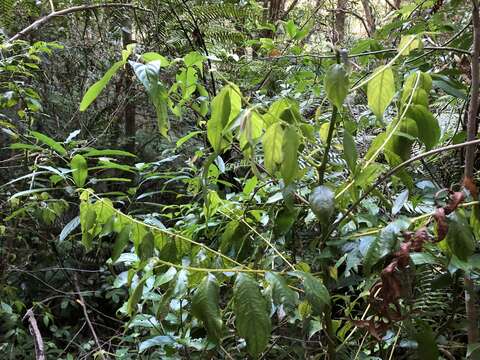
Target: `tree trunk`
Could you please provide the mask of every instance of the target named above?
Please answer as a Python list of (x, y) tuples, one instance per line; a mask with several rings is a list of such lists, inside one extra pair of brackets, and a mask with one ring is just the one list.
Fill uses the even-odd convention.
[[(125, 150), (132, 153), (135, 153), (136, 141), (135, 137), (136, 133), (136, 121), (135, 117), (136, 107), (130, 96), (128, 96), (123, 112), (124, 116), (125, 126), (125, 131), (126, 141)], [(127, 67), (124, 77), (124, 88), (128, 95), (131, 91), (133, 83), (133, 71), (131, 67)], [(127, 24), (130, 26), (125, 26), (122, 31), (122, 37), (123, 47), (125, 47), (133, 42), (132, 35), (132, 28), (131, 24)]]
[(362, 3), (365, 15), (366, 22), (368, 26), (368, 35), (370, 36), (375, 32), (376, 28), (375, 19), (372, 13), (372, 10), (370, 5), (369, 0), (362, 0)]
[(333, 38), (333, 42), (335, 45), (344, 43), (345, 34), (345, 30), (346, 10), (347, 0), (337, 0), (337, 6), (335, 10), (335, 20)]
[[(479, 106), (480, 67), (479, 61), (480, 53), (480, 22), (479, 5), (478, 0), (472, 0), (473, 6), (472, 14), (473, 26), (473, 51), (471, 63), (471, 94), (469, 106), (467, 128), (467, 141), (474, 140), (477, 136), (477, 118)], [(464, 278), (465, 294), (465, 300), (467, 323), (468, 343), (469, 347), (474, 346), (478, 341), (479, 332), (478, 329), (477, 296), (474, 284), (469, 272), (465, 272)], [(474, 183), (474, 166), (476, 146), (472, 145), (466, 148), (465, 155), (465, 163), (464, 184), (470, 191), (475, 201), (476, 199), (476, 191)], [(479, 357), (478, 351), (476, 351), (467, 357), (469, 359), (475, 359)]]

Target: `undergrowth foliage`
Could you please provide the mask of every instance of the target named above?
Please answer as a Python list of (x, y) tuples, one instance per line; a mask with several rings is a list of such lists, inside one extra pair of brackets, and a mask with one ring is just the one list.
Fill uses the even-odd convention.
[[(319, 30), (334, 12), (337, 33), (339, 12), (324, 5), (246, 1), (144, 1), (127, 4), (79, 4), (67, 1), (54, 2), (45, 14), (78, 6), (66, 14), (57, 14), (62, 37), (49, 29), (19, 33), (25, 40), (8, 41), (18, 30), (8, 18), (1, 22), (5, 36), (0, 47), (0, 168), (0, 348), (8, 359), (137, 359), (272, 358), (291, 359), (425, 359), (478, 358), (480, 343), (471, 329), (478, 328), (475, 288), (480, 267), (478, 244), (480, 225), (476, 176), (445, 175), (462, 166), (463, 151), (477, 135), (467, 132), (467, 109), (478, 85), (475, 52), (477, 2), (404, 1), (367, 39), (349, 33), (343, 43), (330, 44)], [(64, 85), (52, 60), (68, 56), (69, 46), (96, 40), (117, 48), (106, 68), (80, 64), (69, 92), (79, 96), (74, 102), (48, 95)], [(279, 18), (268, 18), (268, 6), (284, 6)], [(62, 25), (83, 24), (82, 35)], [(72, 118), (56, 119), (55, 105)], [(353, 1), (346, 13), (359, 11)], [(116, 11), (112, 23), (107, 22), (109, 11)], [(8, 0), (1, 7), (16, 11)], [(33, 41), (38, 38), (57, 39), (51, 42)], [(96, 17), (98, 29), (93, 27), (90, 16)]]

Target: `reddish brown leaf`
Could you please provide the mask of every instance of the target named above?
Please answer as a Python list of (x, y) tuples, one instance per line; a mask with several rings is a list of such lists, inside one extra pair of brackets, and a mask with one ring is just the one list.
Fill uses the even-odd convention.
[(448, 230), (448, 225), (446, 221), (446, 217), (444, 208), (437, 208), (434, 214), (434, 218), (437, 224), (437, 234), (438, 236), (437, 241), (441, 241), (442, 240), (446, 237)]
[(465, 177), (463, 181), (463, 184), (465, 188), (469, 191), (473, 199), (476, 200), (478, 199), (478, 190), (472, 178), (468, 177)]

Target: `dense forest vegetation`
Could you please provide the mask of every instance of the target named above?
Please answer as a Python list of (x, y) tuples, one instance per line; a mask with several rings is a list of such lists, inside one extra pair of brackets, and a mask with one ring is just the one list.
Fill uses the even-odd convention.
[(0, 359), (279, 359), (447, 359), (480, 359), (479, 316), (480, 266), (480, 204), (477, 187), (480, 165), (478, 130), (480, 67), (480, 12), (478, 0), (129, 0), (122, 2), (67, 0), (0, 0)]

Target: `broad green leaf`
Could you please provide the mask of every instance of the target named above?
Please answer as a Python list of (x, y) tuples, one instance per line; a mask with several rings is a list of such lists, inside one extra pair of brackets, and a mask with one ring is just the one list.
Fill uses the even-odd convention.
[(183, 59), (186, 66), (189, 67), (196, 66), (199, 70), (203, 71), (203, 61), (207, 58), (203, 55), (198, 52), (194, 51), (189, 53), (188, 53)]
[(115, 242), (113, 246), (112, 253), (111, 257), (113, 262), (114, 262), (118, 259), (125, 248), (129, 242), (131, 229), (131, 225), (127, 224), (122, 228), (120, 232), (117, 236)]
[(375, 182), (382, 172), (384, 167), (380, 164), (376, 163), (372, 163), (369, 165), (359, 173), (357, 175), (355, 178), (355, 185), (360, 187), (360, 188), (364, 189), (370, 186)]
[(91, 229), (95, 227), (96, 222), (97, 218), (97, 215), (95, 211), (91, 206), (87, 205), (85, 211), (80, 210), (80, 216), (82, 235), (82, 243), (87, 250), (91, 249), (93, 236)]
[(252, 246), (251, 242), (247, 239), (248, 233), (248, 227), (242, 223), (236, 220), (231, 220), (226, 226), (223, 233), (220, 238), (220, 251), (240, 261), (247, 257), (252, 251)]
[(72, 159), (70, 163), (70, 166), (72, 170), (72, 174), (74, 181), (78, 188), (79, 187), (83, 187), (88, 176), (88, 166), (87, 162), (83, 156), (79, 154), (76, 154)]
[(203, 322), (207, 330), (210, 339), (218, 343), (221, 339), (222, 335), (223, 324), (219, 306), (220, 298), (219, 294), (220, 290), (216, 278), (209, 273), (202, 281), (192, 297), (192, 314)]
[(258, 284), (251, 276), (244, 273), (239, 273), (234, 285), (234, 307), (235, 321), (238, 334), (246, 340), (248, 353), (253, 357), (258, 356), (267, 346), (269, 341), (271, 330), (271, 321), (269, 315), (270, 310), (266, 301), (261, 292)]
[(211, 117), (207, 124), (207, 137), (215, 152), (220, 153), (229, 145), (231, 137), (228, 131), (225, 134), (224, 131), (230, 122), (237, 117), (240, 112), (241, 106), (241, 99), (239, 89), (232, 85), (226, 85), (212, 101), (211, 106)]
[(289, 126), (284, 130), (283, 136), (282, 153), (283, 160), (281, 164), (281, 174), (284, 181), (286, 185), (290, 185), (296, 177), (298, 168), (298, 149), (300, 144), (299, 137), (295, 129)]
[(448, 232), (446, 237), (446, 241), (451, 252), (461, 260), (466, 261), (468, 257), (474, 253), (476, 243), (470, 226), (464, 215), (457, 211), (451, 214), (447, 218), (448, 228)]
[(324, 84), (327, 97), (333, 105), (340, 109), (348, 93), (349, 86), (349, 82), (347, 73), (343, 65), (339, 64), (333, 64), (327, 72), (325, 76)]
[(294, 224), (297, 218), (299, 211), (296, 209), (290, 209), (285, 207), (278, 212), (275, 218), (275, 221), (273, 231), (274, 236), (277, 238), (286, 234), (291, 228)]
[(289, 124), (294, 124), (301, 121), (302, 117), (299, 108), (298, 102), (293, 99), (289, 98), (283, 98), (272, 103), (268, 111), (264, 116), (267, 126), (271, 125), (279, 120), (282, 120)]
[(145, 87), (149, 95), (149, 97), (155, 108), (157, 117), (157, 123), (160, 133), (165, 137), (169, 139), (168, 132), (170, 126), (168, 118), (168, 109), (167, 105), (168, 101), (168, 93), (166, 88), (161, 84), (159, 76), (161, 62), (156, 61), (145, 64), (129, 61), (137, 77)]
[(110, 69), (106, 72), (102, 78), (91, 86), (84, 95), (82, 100), (80, 104), (80, 111), (85, 111), (98, 96), (106, 86), (116, 72), (124, 65), (125, 65), (125, 61), (119, 61), (114, 63)]
[(378, 152), (380, 148), (386, 146), (387, 136), (388, 136), (387, 132), (382, 132), (375, 137), (371, 143), (369, 148), (365, 156), (365, 160), (368, 161), (373, 160), (378, 156)]
[(143, 289), (146, 281), (147, 279), (145, 276), (137, 285), (130, 297), (127, 303), (127, 312), (131, 317), (136, 311), (137, 305), (141, 298), (143, 293)]
[(382, 118), (386, 109), (393, 99), (395, 92), (395, 85), (394, 74), (391, 67), (381, 67), (373, 74), (373, 78), (368, 83), (367, 92), (368, 104), (373, 113), (379, 118)]
[(273, 303), (277, 306), (283, 305), (287, 308), (291, 310), (295, 308), (297, 301), (297, 296), (296, 292), (289, 288), (287, 283), (283, 277), (279, 274), (270, 272), (265, 273), (265, 278), (269, 284), (269, 286), (272, 296)]
[(407, 112), (407, 116), (415, 121), (417, 126), (418, 132), (418, 137), (421, 142), (425, 144), (427, 150), (432, 149), (438, 142), (440, 138), (441, 134), (441, 130), (439, 124), (437, 120), (425, 106), (419, 105), (411, 105)]
[(418, 345), (417, 350), (418, 358), (424, 360), (436, 360), (440, 358), (440, 355), (435, 337), (431, 327), (426, 321), (416, 320), (415, 323), (415, 332), (413, 337), (416, 341)]
[(421, 40), (422, 39), (419, 39), (418, 35), (405, 35), (407, 36), (402, 36), (399, 44), (398, 47), (399, 54), (405, 56), (410, 54), (410, 52), (416, 49), (421, 49), (423, 48), (423, 44)]
[(358, 157), (355, 141), (349, 131), (345, 130), (344, 129), (343, 144), (343, 156), (351, 172), (354, 173), (356, 168)]
[(258, 140), (262, 135), (263, 127), (263, 120), (260, 114), (256, 110), (252, 109), (247, 109), (241, 117), (239, 126), (239, 140), (241, 149), (243, 150), (249, 145), (253, 148), (256, 144)]
[(402, 230), (406, 230), (410, 226), (410, 222), (403, 218), (399, 218), (385, 227), (380, 233), (370, 244), (363, 260), (363, 264), (365, 273), (369, 274), (374, 266), (383, 258), (397, 249), (398, 243), (398, 236)]
[(141, 59), (145, 61), (147, 63), (154, 61), (158, 61), (161, 68), (162, 67), (166, 67), (170, 65), (170, 63), (168, 59), (161, 55), (157, 53), (153, 52), (149, 52), (142, 54)]
[(313, 314), (319, 315), (328, 310), (331, 304), (329, 292), (321, 280), (309, 273), (304, 272), (300, 271), (297, 271), (293, 274), (295, 275), (303, 280), (303, 284), (305, 292), (305, 297), (312, 307)]
[(59, 154), (64, 156), (68, 153), (67, 152), (63, 146), (59, 143), (46, 135), (43, 134), (35, 131), (31, 131), (31, 135), (33, 136), (38, 140), (48, 146)]
[(297, 32), (297, 28), (294, 22), (290, 19), (289, 21), (284, 23), (283, 26), (290, 39), (293, 39), (295, 36)]
[(207, 195), (205, 201), (206, 199), (204, 206), (204, 214), (207, 219), (211, 218), (217, 211), (222, 202), (222, 200), (219, 196), (217, 192), (213, 190), (210, 190)]
[(153, 256), (155, 247), (153, 234), (151, 232), (147, 232), (143, 238), (141, 242), (138, 247), (138, 255), (140, 259), (141, 260), (147, 260)]
[(266, 131), (262, 138), (262, 142), (264, 151), (264, 164), (266, 169), (269, 173), (273, 175), (276, 171), (278, 165), (282, 163), (283, 159), (283, 143), (284, 131), (280, 123), (276, 122), (269, 127)]
[[(432, 86), (432, 77), (427, 73), (419, 71), (415, 71), (408, 76), (404, 83), (403, 87), (403, 91), (409, 94), (412, 92), (416, 85), (417, 89), (421, 89), (425, 90), (427, 94), (431, 92)], [(417, 79), (419, 75), (421, 78)]]

